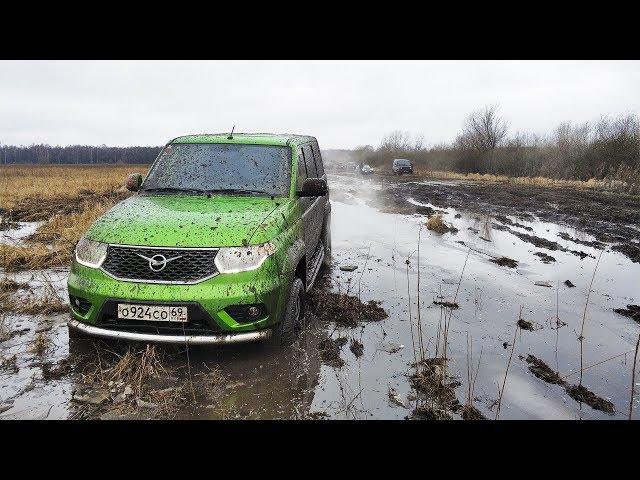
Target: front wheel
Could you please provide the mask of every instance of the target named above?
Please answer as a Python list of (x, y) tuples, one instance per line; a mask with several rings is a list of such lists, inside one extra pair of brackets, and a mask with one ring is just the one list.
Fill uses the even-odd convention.
[(277, 346), (288, 346), (293, 344), (297, 339), (304, 326), (305, 315), (304, 314), (304, 297), (305, 295), (303, 281), (299, 278), (295, 278), (291, 286), (283, 317), (277, 325), (273, 328), (273, 332), (270, 343)]

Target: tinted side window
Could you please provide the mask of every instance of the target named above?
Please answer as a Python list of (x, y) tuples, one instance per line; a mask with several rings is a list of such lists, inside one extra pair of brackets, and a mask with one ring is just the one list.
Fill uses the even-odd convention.
[(307, 173), (309, 178), (314, 178), (318, 177), (315, 164), (313, 153), (311, 145), (305, 145), (303, 148), (307, 169)]
[(316, 141), (312, 144), (314, 156), (316, 164), (317, 171), (318, 177), (323, 177), (324, 173), (323, 163), (319, 147)]

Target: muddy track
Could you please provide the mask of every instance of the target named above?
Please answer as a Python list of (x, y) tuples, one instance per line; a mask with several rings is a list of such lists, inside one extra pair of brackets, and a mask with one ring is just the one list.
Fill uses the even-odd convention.
[(527, 220), (532, 218), (532, 214), (543, 221), (557, 223), (582, 230), (593, 236), (600, 242), (614, 243), (614, 249), (620, 251), (636, 262), (640, 262), (640, 232), (632, 226), (640, 224), (640, 197), (606, 192), (581, 190), (566, 188), (555, 188), (503, 183), (466, 183), (461, 182), (441, 183), (417, 183), (423, 180), (415, 178), (397, 179), (384, 179), (388, 186), (382, 191), (380, 202), (393, 205), (402, 210), (416, 210), (408, 213), (418, 213), (418, 208), (405, 201), (408, 196), (421, 203), (430, 203), (440, 208), (452, 207), (477, 213), (498, 216), (510, 215)]

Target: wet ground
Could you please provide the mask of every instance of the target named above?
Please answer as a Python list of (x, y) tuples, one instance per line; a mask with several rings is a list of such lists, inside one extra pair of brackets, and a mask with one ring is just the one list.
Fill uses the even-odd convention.
[[(312, 316), (299, 342), (291, 348), (275, 349), (260, 344), (217, 348), (161, 348), (167, 373), (160, 383), (144, 393), (134, 409), (111, 408), (124, 386), (115, 381), (97, 395), (90, 382), (109, 370), (108, 356), (123, 355), (123, 346), (68, 339), (65, 313), (47, 316), (2, 312), (5, 333), (0, 344), (0, 418), (283, 418), (402, 419), (410, 417), (420, 402), (411, 366), (421, 354), (417, 334), (419, 317), (425, 357), (437, 357), (435, 350), (443, 317), (450, 316), (447, 350), (449, 383), (452, 394), (465, 404), (470, 370), (476, 369), (473, 404), (481, 415), (494, 419), (503, 383), (500, 418), (579, 419), (628, 417), (633, 352), (640, 328), (634, 318), (613, 311), (640, 303), (640, 264), (611, 247), (624, 243), (634, 245), (639, 236), (634, 205), (617, 205), (610, 210), (633, 212), (615, 224), (590, 207), (581, 213), (552, 200), (547, 192), (540, 204), (532, 203), (530, 190), (519, 203), (512, 192), (499, 196), (499, 191), (457, 182), (418, 182), (343, 174), (331, 176), (333, 265), (320, 281), (322, 289), (380, 302), (388, 317), (344, 327)], [(583, 386), (614, 405), (614, 414), (595, 409), (570, 397), (566, 386), (579, 384), (581, 328), (589, 284), (602, 251), (587, 306), (583, 343)], [(57, 288), (66, 302), (65, 269), (5, 275), (19, 283), (28, 283), (33, 291), (18, 290), (16, 295), (37, 295), (49, 282)], [(435, 211), (451, 229), (442, 235), (427, 229), (424, 223)], [(2, 231), (3, 241), (22, 239), (34, 226), (20, 223), (19, 229)], [(175, 388), (175, 405), (166, 411), (153, 401)], [(463, 411), (450, 412), (452, 418), (462, 418)], [(512, 356), (506, 382), (504, 373)]]

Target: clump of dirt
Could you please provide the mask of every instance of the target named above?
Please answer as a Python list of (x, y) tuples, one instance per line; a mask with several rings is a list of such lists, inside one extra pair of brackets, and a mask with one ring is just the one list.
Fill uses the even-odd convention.
[(459, 305), (458, 304), (454, 302), (442, 301), (435, 300), (434, 299), (433, 304), (441, 306), (447, 308), (455, 310), (459, 309)]
[(507, 217), (503, 215), (497, 215), (496, 214), (495, 219), (504, 224), (524, 229), (528, 231), (533, 231), (533, 227), (527, 226), (511, 220)]
[(626, 309), (622, 308), (614, 309), (614, 312), (619, 314), (630, 318), (637, 322), (640, 322), (640, 306), (631, 304), (629, 304)]
[(350, 342), (350, 351), (358, 358), (363, 355), (364, 350), (364, 346), (361, 342), (354, 338), (352, 338)]
[(342, 293), (333, 293), (321, 288), (312, 289), (309, 299), (309, 305), (312, 312), (322, 321), (328, 322), (335, 321), (338, 325), (346, 327), (353, 327), (357, 326), (358, 322), (378, 321), (388, 317), (387, 312), (380, 306), (381, 302), (371, 300), (365, 303), (361, 302), (358, 298)]
[(15, 291), (21, 289), (28, 289), (29, 287), (28, 283), (20, 283), (8, 278), (4, 278), (0, 280), (0, 293)]
[(603, 411), (610, 414), (615, 414), (615, 408), (613, 403), (598, 396), (583, 386), (573, 385), (565, 387), (569, 396), (578, 402), (587, 404), (596, 410)]
[(623, 244), (619, 244), (612, 247), (611, 246), (612, 250), (618, 251), (624, 254), (629, 258), (635, 263), (640, 263), (640, 248), (637, 244), (631, 243), (627, 243)]
[(580, 257), (582, 260), (586, 257), (596, 258), (594, 256), (582, 251), (571, 250), (562, 246), (556, 242), (540, 237), (519, 232), (513, 230), (509, 230), (509, 233), (528, 243), (530, 243), (539, 248), (544, 248), (550, 250), (567, 252)]
[(517, 325), (520, 329), (530, 331), (534, 331), (540, 328), (536, 323), (526, 320), (522, 318), (519, 318)]
[(531, 354), (528, 354), (526, 358), (526, 362), (530, 364), (529, 369), (535, 376), (548, 383), (562, 385), (566, 385), (566, 382), (559, 376), (557, 372), (553, 371), (545, 362)]
[(41, 364), (41, 368), (44, 379), (56, 379), (61, 377), (65, 375), (71, 371), (71, 364), (68, 359), (64, 358), (60, 360), (55, 364), (46, 363)]
[(347, 337), (341, 337), (334, 339), (328, 338), (321, 341), (318, 346), (321, 354), (321, 358), (324, 363), (333, 367), (338, 368), (342, 367), (344, 363), (343, 359), (340, 356), (340, 350), (347, 342)]
[(511, 259), (507, 257), (502, 257), (498, 258), (494, 258), (490, 259), (490, 261), (500, 266), (505, 266), (509, 268), (516, 268), (518, 265), (518, 261)]
[(0, 231), (10, 230), (18, 228), (18, 224), (2, 216), (1, 218), (0, 216)]
[(447, 225), (443, 220), (441, 213), (437, 213), (431, 216), (430, 216), (426, 224), (427, 229), (435, 232), (439, 234), (443, 234), (449, 232), (454, 233), (458, 231), (456, 228), (451, 225)]
[(446, 409), (440, 408), (434, 405), (425, 405), (427, 404), (416, 407), (412, 412), (411, 415), (406, 418), (412, 420), (452, 420), (452, 415)]
[(576, 286), (569, 280), (565, 280), (564, 284), (568, 287), (570, 288), (574, 288)]
[(543, 252), (535, 252), (534, 255), (539, 257), (540, 258), (542, 262), (547, 264), (549, 263), (556, 262), (556, 260), (554, 257), (547, 254)]
[(466, 404), (462, 407), (461, 412), (462, 418), (465, 420), (486, 420), (487, 418), (474, 406), (470, 404)]
[(444, 358), (438, 357), (423, 360), (417, 364), (417, 371), (410, 376), (411, 386), (418, 392), (423, 394), (431, 408), (441, 409), (445, 411), (458, 411), (460, 408), (460, 404), (453, 389), (460, 384), (456, 382), (451, 382), (447, 383), (446, 362)]
[(572, 237), (566, 232), (562, 232), (557, 235), (562, 239), (575, 243), (580, 244), (594, 248), (599, 249), (604, 249), (606, 245), (603, 243), (596, 240), (592, 241), (588, 241), (582, 240)]

